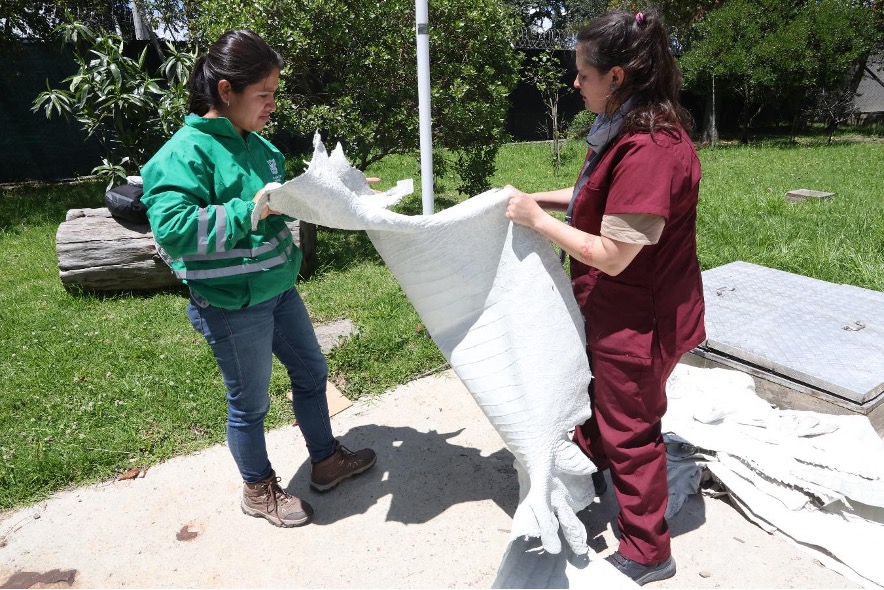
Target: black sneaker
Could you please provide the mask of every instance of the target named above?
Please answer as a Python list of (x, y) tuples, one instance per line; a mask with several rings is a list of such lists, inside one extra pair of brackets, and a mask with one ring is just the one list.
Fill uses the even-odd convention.
[(595, 489), (595, 496), (601, 496), (606, 493), (607, 487), (607, 483), (603, 471), (597, 470), (591, 474), (592, 482)]
[(621, 573), (630, 578), (641, 586), (651, 582), (658, 581), (670, 578), (674, 576), (676, 572), (676, 564), (673, 557), (670, 556), (667, 560), (656, 564), (644, 565), (626, 558), (618, 551), (604, 558), (609, 562)]

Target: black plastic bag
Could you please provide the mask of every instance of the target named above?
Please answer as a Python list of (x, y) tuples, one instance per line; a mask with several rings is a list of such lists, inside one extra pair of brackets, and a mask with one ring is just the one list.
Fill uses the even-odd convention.
[(113, 188), (107, 191), (104, 199), (105, 203), (111, 214), (115, 217), (139, 224), (148, 224), (147, 211), (147, 207), (140, 201), (143, 194), (143, 186), (134, 184), (125, 184)]

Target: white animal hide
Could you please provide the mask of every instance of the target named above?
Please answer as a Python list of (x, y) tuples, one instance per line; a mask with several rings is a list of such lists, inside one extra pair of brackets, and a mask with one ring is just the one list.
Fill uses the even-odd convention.
[(663, 420), (664, 431), (676, 433), (679, 438), (713, 455), (705, 465), (726, 487), (733, 500), (744, 508), (743, 512), (766, 530), (777, 531), (793, 540), (797, 546), (828, 563), (835, 559), (842, 563), (841, 573), (857, 579), (864, 585), (884, 585), (884, 564), (880, 558), (880, 548), (884, 543), (884, 444), (865, 415), (832, 415), (813, 412), (776, 409), (756, 394), (753, 378), (742, 372), (724, 369), (702, 369), (679, 364), (667, 382), (669, 405)]
[(315, 151), (307, 172), (281, 186), (268, 186), (256, 211), (266, 202), (273, 210), (322, 226), (365, 231), (417, 310), (430, 335), (516, 458), (521, 496), (512, 527), (512, 537), (540, 537), (544, 549), (552, 554), (561, 552), (560, 528), (571, 550), (580, 556), (587, 553), (585, 528), (575, 514), (590, 503), (594, 494), (589, 476), (596, 469), (569, 437), (569, 431), (590, 417), (587, 389), (590, 380), (582, 318), (565, 274), (550, 243), (535, 232), (509, 222), (504, 215), (509, 194), (506, 190), (491, 190), (432, 216), (406, 216), (385, 210), (411, 188), (403, 184), (385, 194), (372, 193), (363, 174), (350, 166), (339, 145), (330, 157), (317, 136)]

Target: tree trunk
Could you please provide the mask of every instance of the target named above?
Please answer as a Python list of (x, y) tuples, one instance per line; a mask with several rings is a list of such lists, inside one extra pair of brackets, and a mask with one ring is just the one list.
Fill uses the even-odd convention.
[(715, 102), (714, 85), (712, 91), (706, 97), (705, 101), (702, 131), (702, 142), (714, 145), (718, 142), (717, 115), (715, 109)]
[(165, 55), (157, 37), (152, 28), (148, 26), (148, 23), (143, 14), (143, 8), (141, 0), (133, 0), (131, 10), (133, 17), (136, 39), (139, 40), (150, 40), (160, 59), (165, 61)]
[(832, 144), (835, 133), (838, 127), (840, 120), (836, 117), (832, 117), (827, 124), (826, 128), (826, 132), (828, 137), (827, 144)]
[[(299, 277), (304, 280), (309, 279), (317, 267), (316, 244), (317, 230), (316, 225), (304, 222), (294, 222), (298, 224), (297, 232), (293, 231), (293, 235), (297, 238), (297, 242), (302, 252), (302, 261), (299, 273)], [(292, 224), (289, 224), (291, 229)]]
[(132, 12), (136, 40), (150, 40), (150, 36), (147, 25), (143, 17), (139, 1), (135, 0), (131, 6), (131, 14)]
[(561, 140), (560, 127), (558, 113), (558, 101), (556, 98), (551, 105), (550, 114), (552, 125), (553, 140), (554, 172), (555, 177), (559, 177), (560, 166)]
[(800, 114), (796, 113), (793, 117), (790, 134), (790, 143), (796, 143), (796, 139), (800, 122)]

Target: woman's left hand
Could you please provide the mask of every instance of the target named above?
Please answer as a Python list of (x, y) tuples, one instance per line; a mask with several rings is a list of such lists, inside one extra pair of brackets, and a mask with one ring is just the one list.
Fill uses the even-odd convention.
[[(259, 219), (263, 220), (270, 215), (281, 215), (281, 213), (272, 209), (266, 204), (260, 213)], [(265, 190), (268, 190), (268, 186), (265, 186), (257, 191), (252, 200), (253, 202), (257, 203)]]
[(535, 228), (538, 222), (546, 213), (531, 196), (509, 185), (506, 186), (512, 190), (506, 211), (506, 217), (515, 223), (531, 228)]

